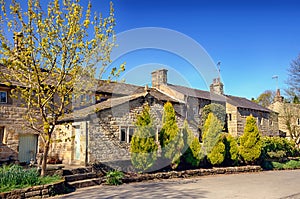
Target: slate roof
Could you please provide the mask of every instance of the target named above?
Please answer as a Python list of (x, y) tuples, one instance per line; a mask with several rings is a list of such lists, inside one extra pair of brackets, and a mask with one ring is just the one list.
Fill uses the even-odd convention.
[(200, 98), (209, 100), (213, 101), (226, 102), (240, 108), (245, 108), (249, 109), (262, 111), (267, 112), (271, 112), (271, 110), (262, 106), (258, 105), (258, 104), (247, 99), (242, 97), (239, 97), (228, 95), (221, 96), (216, 94), (211, 94), (210, 92), (181, 86), (174, 85), (168, 84), (168, 87), (185, 95), (192, 97)]
[(246, 108), (256, 110), (267, 112), (272, 112), (271, 110), (260, 105), (245, 98), (239, 97), (234, 96), (226, 95), (226, 99), (228, 103), (233, 105), (237, 107), (244, 108)]
[(98, 83), (97, 88), (95, 88), (97, 92), (102, 92), (114, 94), (119, 95), (125, 95), (123, 96), (131, 95), (135, 93), (138, 93), (143, 92), (144, 88), (144, 87), (125, 83), (117, 82), (109, 82), (105, 80), (99, 80)]
[(111, 98), (107, 100), (94, 105), (89, 106), (85, 108), (79, 110), (75, 110), (75, 111), (69, 114), (64, 115), (64, 117), (60, 119), (60, 122), (64, 122), (78, 120), (83, 119), (97, 112), (105, 110), (128, 102), (142, 97), (147, 97), (145, 96), (150, 95), (157, 99), (161, 101), (169, 101), (177, 103), (179, 102), (175, 100), (164, 94), (160, 92), (155, 89), (150, 89), (147, 91), (143, 90), (143, 92), (141, 92), (134, 94), (126, 96)]

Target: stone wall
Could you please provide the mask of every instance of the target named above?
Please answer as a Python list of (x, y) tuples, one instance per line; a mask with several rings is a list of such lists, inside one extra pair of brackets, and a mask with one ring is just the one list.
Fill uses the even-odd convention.
[(61, 194), (65, 193), (67, 189), (65, 184), (65, 180), (60, 182), (47, 185), (43, 185), (31, 187), (29, 188), (19, 189), (9, 192), (0, 193), (0, 198), (10, 199), (23, 198), (48, 198), (51, 196), (58, 195), (56, 194)]
[(23, 118), (23, 117), (26, 112), (26, 108), (21, 107), (14, 104), (14, 99), (12, 99), (11, 103), (5, 104), (0, 104), (0, 127), (4, 127), (4, 133), (3, 144), (0, 143), (0, 162), (10, 160), (17, 160), (18, 158), (19, 142), (19, 135), (22, 134), (33, 134), (35, 133), (31, 130), (25, 127), (27, 123)]
[[(140, 98), (124, 104), (99, 112), (98, 114), (91, 117), (89, 128), (89, 142), (88, 146), (89, 150), (89, 163), (100, 162), (117, 161), (122, 160), (126, 160), (130, 159), (130, 155), (129, 151), (130, 147), (128, 136), (126, 141), (121, 141), (121, 136), (120, 134), (121, 128), (127, 129), (130, 128), (134, 128), (134, 124), (136, 120), (136, 116), (142, 111), (143, 105), (147, 103), (148, 100), (144, 98)], [(154, 124), (157, 128), (157, 134), (160, 129), (162, 125), (163, 103), (155, 100), (150, 104), (151, 110), (151, 114), (154, 120)], [(184, 119), (179, 113), (176, 117), (179, 128), (183, 128)], [(193, 126), (189, 127), (197, 134), (197, 128), (193, 128)]]

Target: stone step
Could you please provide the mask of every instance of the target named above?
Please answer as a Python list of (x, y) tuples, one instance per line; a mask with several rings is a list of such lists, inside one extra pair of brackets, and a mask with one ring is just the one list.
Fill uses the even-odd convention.
[(100, 185), (101, 184), (105, 182), (105, 180), (100, 178), (95, 178), (91, 179), (88, 179), (72, 182), (67, 183), (72, 187), (77, 188), (75, 189), (87, 187)]
[(64, 176), (64, 177), (66, 181), (67, 182), (71, 182), (78, 181), (82, 180), (95, 178), (97, 177), (96, 173), (90, 172), (92, 173), (81, 173), (77, 174), (69, 175)]
[(75, 169), (65, 168), (63, 170), (63, 176), (78, 174), (91, 173), (93, 169), (91, 168), (93, 167), (83, 167), (81, 168), (73, 168)]

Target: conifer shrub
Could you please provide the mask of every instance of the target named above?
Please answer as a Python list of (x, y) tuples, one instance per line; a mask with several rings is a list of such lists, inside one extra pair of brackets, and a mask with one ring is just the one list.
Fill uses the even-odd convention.
[(223, 135), (222, 136), (223, 142), (225, 145), (225, 149), (226, 153), (225, 158), (225, 164), (230, 166), (235, 165), (237, 165), (239, 160), (239, 149), (238, 145), (237, 138), (236, 138), (229, 134), (225, 134)]
[(184, 144), (183, 153), (183, 162), (186, 164), (188, 164), (193, 167), (198, 167), (201, 159), (200, 153), (201, 149), (201, 145), (198, 138), (189, 130), (188, 123), (186, 120), (184, 123), (184, 126), (182, 132)]
[(172, 104), (170, 102), (166, 102), (164, 106), (162, 122), (163, 123), (159, 138), (160, 143), (162, 150), (162, 157), (170, 161), (170, 164), (173, 169), (177, 167), (179, 165), (180, 161), (181, 153), (183, 146), (183, 139), (180, 133), (176, 120), (176, 116), (175, 111)]
[(209, 161), (212, 165), (221, 165), (223, 162), (225, 158), (226, 152), (225, 148), (225, 144), (223, 142), (222, 136), (220, 135), (218, 140), (217, 142), (212, 149), (210, 153), (207, 154), (207, 157)]
[(137, 116), (137, 120), (135, 124), (136, 128), (130, 144), (131, 160), (132, 163), (134, 167), (140, 171), (144, 171), (152, 167), (154, 164), (157, 158), (157, 154), (158, 146), (156, 142), (155, 141), (155, 129), (153, 125), (153, 120), (150, 114), (150, 108), (148, 105), (144, 106), (142, 111), (140, 115)]
[(243, 134), (240, 138), (240, 143), (239, 152), (241, 156), (246, 163), (253, 163), (260, 157), (261, 153), (262, 145), (261, 136), (258, 130), (258, 129), (255, 118), (251, 115), (246, 118), (246, 123)]
[(211, 152), (213, 148), (217, 143), (219, 141), (219, 137), (222, 132), (223, 126), (221, 122), (219, 121), (217, 117), (215, 117), (213, 113), (209, 113), (209, 114), (206, 121), (205, 122), (203, 128), (203, 132), (202, 139), (203, 141), (202, 154), (207, 155)]

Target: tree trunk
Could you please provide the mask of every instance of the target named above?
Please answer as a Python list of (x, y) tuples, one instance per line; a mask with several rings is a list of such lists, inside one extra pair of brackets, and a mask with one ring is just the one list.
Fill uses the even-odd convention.
[(50, 142), (48, 141), (46, 141), (44, 148), (43, 158), (42, 159), (41, 172), (41, 176), (45, 176), (46, 172), (47, 163), (47, 159), (50, 146)]

